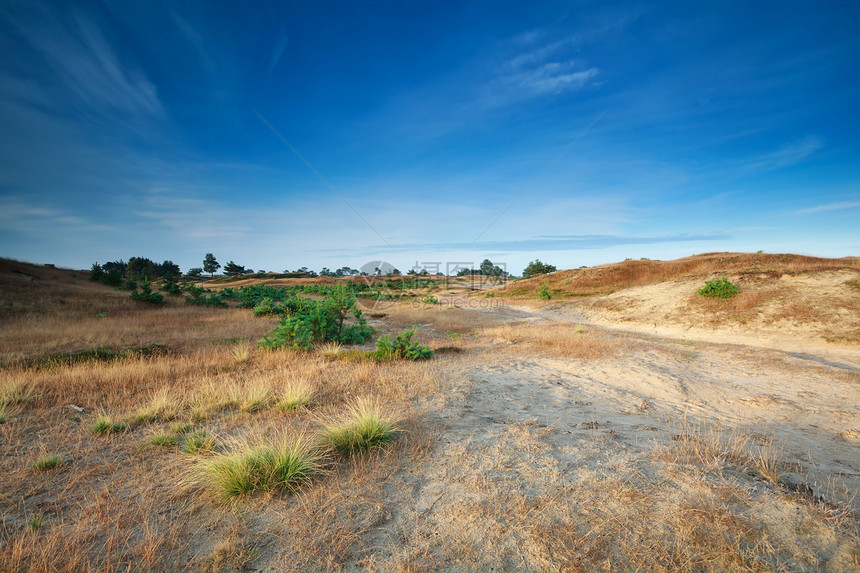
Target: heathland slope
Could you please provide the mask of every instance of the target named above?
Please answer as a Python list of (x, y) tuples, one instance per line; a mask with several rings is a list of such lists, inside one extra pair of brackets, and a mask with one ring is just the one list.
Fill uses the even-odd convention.
[[(856, 259), (844, 264), (753, 255), (708, 255), (693, 261), (633, 261), (512, 282), (505, 289), (467, 294), (478, 281), (460, 280), (421, 288), (378, 290), (358, 302), (378, 338), (414, 327), (416, 338), (436, 351), (430, 361), (374, 360), (362, 349), (323, 344), (311, 350), (262, 351), (255, 343), (279, 321), (243, 308), (190, 305), (179, 295), (151, 305), (88, 279), (88, 273), (0, 260), (0, 570), (5, 571), (578, 571), (860, 571), (858, 496), (860, 488), (860, 351), (848, 336), (820, 347), (759, 316), (775, 313), (762, 301), (755, 319), (741, 321), (732, 301), (706, 301), (700, 311), (706, 333), (731, 325), (752, 334), (749, 341), (665, 337), (666, 325), (641, 333), (647, 312), (684, 313), (670, 302), (698, 305), (696, 287), (725, 273), (749, 295), (760, 281), (787, 281), (808, 307), (852, 307)], [(362, 453), (329, 447), (333, 427), (340, 436), (366, 405), (364, 416), (395, 427), (390, 441)], [(279, 487), (294, 453), (306, 447), (319, 455), (289, 487)], [(856, 316), (837, 311), (807, 327), (849, 333)], [(751, 264), (714, 266), (710, 259), (758, 260), (772, 277), (746, 275)], [(671, 289), (668, 302), (647, 308), (648, 289)], [(540, 302), (536, 290), (546, 281), (554, 298)], [(267, 282), (265, 278), (246, 278), (226, 286)], [(758, 339), (767, 328), (774, 329), (767, 348)], [(278, 279), (277, 285), (301, 284), (308, 279)], [(603, 307), (628, 297), (619, 311)]]
[[(562, 314), (574, 313), (591, 322), (645, 332), (715, 340), (772, 344), (792, 343), (855, 347), (860, 343), (860, 258), (827, 259), (795, 255), (713, 253), (669, 261), (632, 260), (590, 268), (568, 270), (510, 282), (495, 293), (514, 303), (534, 301), (541, 285), (546, 285), (553, 298), (542, 306), (556, 309)], [(696, 293), (705, 281), (725, 277), (740, 288), (740, 293), (729, 299), (707, 298)]]

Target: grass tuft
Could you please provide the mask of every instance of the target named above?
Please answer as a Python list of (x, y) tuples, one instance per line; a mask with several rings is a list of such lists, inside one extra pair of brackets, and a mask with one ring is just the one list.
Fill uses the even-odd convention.
[(246, 340), (242, 340), (232, 351), (232, 356), (237, 363), (245, 364), (250, 360), (252, 345)]
[(134, 418), (135, 422), (139, 424), (160, 421), (169, 421), (174, 419), (180, 407), (178, 401), (172, 398), (169, 394), (167, 388), (162, 388), (153, 394), (148, 404), (142, 407), (135, 413)]
[(331, 420), (325, 424), (321, 437), (324, 444), (339, 453), (346, 454), (361, 453), (382, 445), (391, 441), (397, 431), (395, 421), (390, 417), (384, 416), (377, 401), (367, 398), (359, 398), (349, 407), (347, 412), (342, 417)]
[(307, 381), (303, 380), (298, 380), (288, 383), (285, 387), (277, 404), (277, 408), (282, 411), (298, 410), (308, 405), (313, 397), (313, 389)]
[(207, 434), (203, 429), (187, 437), (182, 447), (181, 452), (188, 454), (207, 454), (215, 452), (216, 443), (215, 438)]
[(31, 468), (37, 471), (46, 471), (62, 467), (66, 464), (63, 459), (57, 455), (53, 454), (45, 454), (35, 461)]
[(162, 433), (151, 436), (147, 441), (147, 444), (154, 446), (161, 447), (176, 447), (178, 444), (178, 440), (175, 434), (169, 433)]
[(36, 514), (33, 514), (28, 521), (28, 526), (30, 530), (35, 533), (40, 531), (44, 525), (44, 516)]
[(31, 400), (33, 391), (32, 386), (26, 382), (18, 381), (11, 381), (3, 383), (0, 387), (0, 406), (12, 405), (25, 403)]
[(329, 358), (337, 358), (339, 354), (343, 351), (343, 344), (339, 342), (335, 341), (330, 341), (323, 344), (318, 347), (320, 352), (324, 357)]
[(170, 432), (177, 435), (189, 433), (193, 428), (192, 424), (186, 423), (175, 423), (170, 426)]
[(273, 444), (269, 443), (239, 446), (232, 452), (216, 456), (201, 463), (200, 477), (209, 489), (219, 496), (227, 499), (259, 492), (282, 491), (293, 493), (319, 469), (318, 461), (319, 457), (308, 441), (301, 439)]
[(245, 412), (255, 412), (263, 409), (270, 402), (272, 389), (270, 384), (265, 381), (261, 381), (256, 383), (245, 385), (241, 396), (239, 402), (240, 409)]
[(110, 416), (104, 415), (97, 418), (91, 429), (94, 434), (111, 434), (124, 432), (127, 428), (127, 424), (120, 422), (115, 422)]

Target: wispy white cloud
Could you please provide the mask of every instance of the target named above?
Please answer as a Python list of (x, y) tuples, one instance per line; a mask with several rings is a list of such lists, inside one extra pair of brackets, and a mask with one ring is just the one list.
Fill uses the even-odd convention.
[[(547, 58), (554, 54), (563, 48), (571, 45), (575, 42), (572, 37), (564, 40), (557, 41), (535, 48), (531, 48), (509, 60), (506, 65), (515, 70), (520, 70), (527, 66), (539, 65), (547, 60)], [(535, 37), (535, 41), (540, 37)]]
[(16, 196), (0, 197), (0, 228), (6, 231), (12, 231), (26, 235), (42, 237), (55, 237), (64, 233), (116, 232), (117, 228), (92, 219), (71, 214), (67, 210), (36, 204), (30, 200)]
[(563, 91), (579, 89), (585, 86), (587, 82), (598, 74), (597, 67), (581, 71), (566, 73), (565, 69), (571, 66), (554, 62), (543, 65), (536, 69), (511, 77), (520, 86), (540, 94), (547, 93), (559, 93)]
[(818, 137), (810, 135), (800, 140), (785, 144), (777, 150), (773, 152), (761, 155), (753, 159), (746, 167), (747, 171), (774, 170), (790, 166), (801, 162), (816, 152), (824, 147), (823, 141)]
[(190, 24), (189, 22), (174, 11), (171, 11), (171, 15), (178, 29), (183, 37), (194, 49), (200, 61), (206, 70), (213, 73), (217, 68), (215, 61), (210, 57), (209, 52), (206, 47), (201, 33)]
[(289, 42), (289, 35), (282, 29), (275, 44), (272, 57), (269, 68), (269, 70), (273, 70), (280, 60)]
[(578, 90), (587, 86), (599, 74), (599, 68), (586, 66), (570, 55), (571, 49), (575, 48), (577, 41), (573, 36), (554, 41), (545, 41), (546, 34), (535, 32), (528, 35), (514, 38), (508, 45), (515, 53), (500, 64), (490, 82), (490, 92), (506, 94), (501, 103), (508, 103), (521, 99), (543, 95), (549, 95)]
[(162, 117), (164, 112), (156, 87), (141, 70), (128, 61), (121, 61), (120, 57), (93, 18), (82, 12), (76, 12), (71, 15), (60, 14), (52, 6), (35, 2), (28, 5), (32, 12), (25, 14), (6, 14), (26, 40), (42, 57), (52, 70), (56, 79), (63, 87), (62, 100), (56, 103), (66, 103), (69, 98), (79, 107), (91, 113), (131, 114), (135, 116)]
[(860, 208), (860, 201), (848, 201), (844, 202), (836, 202), (799, 210), (794, 212), (794, 214), (809, 214), (830, 211), (844, 210)]

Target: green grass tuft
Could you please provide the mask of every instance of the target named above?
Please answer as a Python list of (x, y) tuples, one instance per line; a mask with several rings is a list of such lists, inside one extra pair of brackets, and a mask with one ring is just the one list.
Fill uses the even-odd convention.
[(110, 416), (99, 416), (91, 428), (92, 432), (98, 434), (111, 434), (124, 432), (127, 428), (126, 424), (122, 422), (115, 422)]
[(192, 424), (186, 423), (175, 423), (170, 426), (170, 432), (177, 435), (181, 434), (185, 434), (191, 431), (193, 428)]
[(139, 424), (160, 421), (169, 421), (174, 419), (181, 405), (170, 396), (166, 388), (163, 388), (153, 394), (148, 404), (138, 409), (134, 416), (135, 423)]
[(247, 385), (243, 388), (243, 393), (238, 399), (240, 409), (245, 412), (256, 412), (265, 408), (270, 403), (272, 390), (270, 385), (265, 382), (258, 382), (258, 383)]
[(46, 471), (62, 467), (66, 464), (63, 459), (57, 455), (53, 454), (45, 454), (38, 459), (32, 466), (33, 469), (37, 471)]
[(31, 401), (33, 391), (32, 386), (24, 382), (16, 381), (4, 382), (0, 387), (0, 406), (12, 405), (25, 403)]
[(226, 499), (258, 492), (280, 491), (293, 492), (318, 470), (318, 456), (308, 442), (303, 440), (274, 444), (244, 445), (230, 453), (218, 455), (201, 463), (201, 477), (211, 491)]
[(342, 418), (332, 420), (325, 424), (321, 437), (324, 444), (339, 453), (346, 454), (361, 453), (382, 445), (391, 441), (397, 431), (395, 421), (389, 417), (384, 416), (377, 402), (370, 399), (360, 398), (353, 403)]
[(308, 405), (313, 395), (313, 390), (309, 384), (303, 380), (299, 380), (290, 383), (285, 387), (277, 404), (277, 408), (282, 411), (298, 410)]
[(215, 439), (211, 436), (207, 434), (203, 429), (187, 437), (182, 447), (181, 452), (188, 454), (207, 454), (215, 452), (216, 443)]
[(147, 441), (148, 444), (159, 447), (175, 447), (178, 445), (178, 441), (177, 437), (173, 434), (169, 433), (162, 433), (151, 436)]
[(35, 514), (30, 517), (28, 521), (28, 526), (31, 531), (35, 533), (41, 530), (44, 524), (44, 516)]

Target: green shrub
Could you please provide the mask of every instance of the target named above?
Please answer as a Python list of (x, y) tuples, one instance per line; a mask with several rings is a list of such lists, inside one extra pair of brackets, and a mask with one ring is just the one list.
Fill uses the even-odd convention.
[(223, 299), (223, 294), (219, 293), (215, 293), (209, 289), (200, 287), (189, 281), (184, 281), (180, 287), (182, 291), (186, 293), (185, 299), (186, 303), (199, 306), (222, 307), (228, 307), (228, 305)]
[[(323, 300), (315, 300), (297, 297), (292, 301), (296, 307), (285, 305), (285, 314), (270, 334), (257, 343), (262, 347), (268, 349), (289, 348), (311, 350), (315, 344), (332, 341), (348, 344), (355, 344), (364, 342), (372, 336), (373, 328), (367, 325), (360, 309), (356, 308), (356, 298), (346, 286), (341, 284), (328, 293)], [(347, 324), (346, 320), (351, 313), (355, 320), (353, 324)]]
[(120, 287), (123, 283), (123, 276), (119, 271), (115, 269), (110, 270), (102, 273), (99, 279), (102, 284), (109, 286), (116, 287)]
[(263, 297), (253, 308), (253, 312), (255, 316), (267, 316), (282, 315), (288, 310), (283, 306), (277, 305), (273, 299), (268, 297)]
[(163, 282), (160, 288), (163, 291), (172, 296), (181, 296), (183, 291), (182, 288), (173, 275), (169, 275), (163, 278)]
[(433, 295), (427, 295), (422, 298), (422, 302), (426, 304), (434, 304), (432, 305), (438, 304), (438, 298)]
[(538, 259), (529, 263), (523, 271), (523, 278), (529, 278), (538, 275), (554, 272), (558, 269), (553, 265), (543, 263)]
[(104, 276), (104, 272), (102, 266), (98, 262), (94, 262), (91, 268), (90, 280), (95, 281), (100, 281), (103, 276)]
[(151, 281), (145, 280), (139, 284), (140, 291), (134, 290), (131, 294), (131, 298), (135, 300), (156, 304), (163, 301), (163, 295), (152, 291)]
[(697, 291), (699, 295), (715, 298), (729, 298), (739, 293), (740, 291), (739, 287), (731, 282), (724, 276), (722, 278), (708, 281), (705, 281), (705, 286)]
[(411, 339), (416, 333), (415, 326), (397, 334), (393, 340), (387, 335), (379, 338), (376, 343), (377, 349), (373, 354), (376, 359), (383, 360), (408, 359), (411, 360), (424, 360), (432, 357), (433, 351), (427, 346), (423, 346)]
[(553, 297), (546, 283), (541, 283), (539, 290), (539, 298), (542, 300), (549, 300)]

